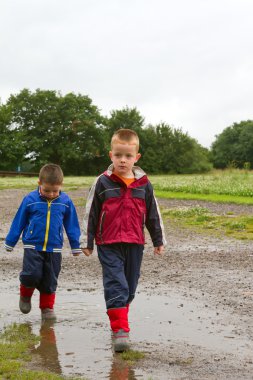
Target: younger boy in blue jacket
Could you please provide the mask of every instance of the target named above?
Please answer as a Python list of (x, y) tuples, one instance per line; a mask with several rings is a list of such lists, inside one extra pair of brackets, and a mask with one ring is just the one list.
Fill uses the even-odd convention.
[(61, 267), (62, 256), (61, 252), (63, 244), (63, 226), (67, 234), (73, 255), (77, 256), (82, 252), (79, 245), (80, 229), (76, 211), (72, 201), (66, 193), (60, 191), (63, 181), (63, 173), (59, 165), (53, 164), (47, 164), (42, 167), (39, 174), (38, 188), (25, 196), (15, 216), (8, 234), (5, 241), (5, 247), (7, 251), (12, 251), (22, 232), (22, 239), (24, 247), (23, 267), (20, 276), (20, 297), (19, 306), (22, 313), (29, 313), (31, 309), (31, 298), (36, 287), (40, 293), (40, 304), (42, 319), (55, 319), (54, 307), (57, 282)]

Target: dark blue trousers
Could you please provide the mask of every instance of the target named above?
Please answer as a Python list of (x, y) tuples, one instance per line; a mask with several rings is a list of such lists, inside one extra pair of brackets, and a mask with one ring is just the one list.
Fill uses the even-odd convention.
[(140, 270), (143, 254), (144, 246), (139, 244), (121, 243), (106, 245), (101, 245), (97, 246), (99, 260), (102, 266), (103, 276), (104, 295), (107, 309), (124, 307), (133, 300), (140, 275)]
[(27, 287), (37, 288), (41, 293), (46, 293), (50, 294), (55, 292), (57, 287), (59, 272), (60, 274), (62, 257), (61, 253), (45, 252), (40, 252), (33, 249), (27, 249), (27, 247), (24, 251), (23, 263), (23, 267), (20, 273), (20, 280), (21, 284)]

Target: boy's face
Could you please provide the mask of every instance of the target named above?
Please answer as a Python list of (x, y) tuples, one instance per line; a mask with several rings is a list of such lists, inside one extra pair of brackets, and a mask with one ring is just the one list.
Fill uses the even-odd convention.
[(53, 185), (45, 182), (41, 182), (39, 181), (38, 183), (40, 187), (40, 191), (42, 196), (49, 200), (53, 200), (53, 199), (58, 197), (59, 196), (62, 185), (56, 184)]
[(124, 177), (131, 176), (133, 176), (132, 167), (133, 169), (134, 164), (138, 161), (141, 156), (141, 154), (136, 151), (136, 144), (122, 143), (118, 141), (115, 141), (112, 146), (112, 150), (108, 153), (114, 166), (114, 168), (115, 172)]

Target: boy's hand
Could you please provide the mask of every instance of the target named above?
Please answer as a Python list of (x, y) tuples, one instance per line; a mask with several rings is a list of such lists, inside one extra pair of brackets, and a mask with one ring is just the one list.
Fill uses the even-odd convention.
[(87, 256), (90, 256), (92, 254), (93, 250), (88, 248), (82, 248), (82, 252)]
[(154, 254), (157, 255), (162, 255), (164, 251), (164, 247), (162, 244), (161, 246), (155, 247), (154, 248)]

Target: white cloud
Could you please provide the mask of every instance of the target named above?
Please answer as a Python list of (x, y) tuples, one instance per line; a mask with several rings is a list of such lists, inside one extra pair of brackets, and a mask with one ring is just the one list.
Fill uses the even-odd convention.
[(126, 106), (137, 107), (145, 118), (146, 122), (155, 124), (164, 121), (175, 127), (180, 127), (205, 146), (210, 146), (214, 136), (233, 123), (252, 118), (253, 78), (252, 19), (253, 3), (249, 0), (148, 0), (60, 0), (22, 0), (2, 0), (0, 12), (0, 44), (1, 54), (0, 67), (1, 99), (6, 100), (10, 94), (15, 93), (25, 87), (33, 90), (37, 88), (60, 90), (64, 93), (71, 91), (89, 95), (102, 112), (108, 114), (110, 110)]

